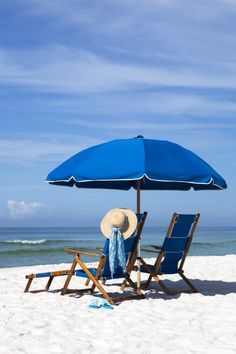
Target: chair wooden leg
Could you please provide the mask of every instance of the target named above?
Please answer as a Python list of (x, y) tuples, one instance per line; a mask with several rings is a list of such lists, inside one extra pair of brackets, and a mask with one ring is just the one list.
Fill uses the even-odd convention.
[(172, 294), (171, 290), (166, 287), (162, 280), (161, 281), (157, 274), (155, 274), (146, 262), (141, 258), (141, 262), (146, 269), (150, 275), (146, 283), (145, 284), (145, 288), (147, 288), (150, 284), (152, 278), (154, 278), (158, 284), (166, 294), (171, 295), (173, 295)]
[(104, 297), (112, 304), (114, 304), (113, 300), (112, 299), (107, 293), (96, 278), (91, 274), (87, 268), (84, 263), (83, 263), (79, 260), (78, 260), (82, 268), (90, 278), (93, 283), (92, 289), (93, 288), (97, 287)]
[[(153, 276), (152, 274), (156, 274), (157, 271), (153, 272), (152, 271), (145, 261), (141, 257), (141, 262), (147, 270), (147, 265), (149, 269), (148, 271), (150, 274), (148, 278), (148, 279), (145, 284), (145, 288), (147, 288), (150, 284)], [(163, 255), (163, 254), (164, 253), (160, 252), (157, 259), (156, 260), (154, 264), (154, 269), (157, 270), (159, 269), (160, 265)], [(161, 280), (158, 277), (159, 281)], [(150, 272), (151, 270), (151, 273)]]
[(139, 287), (137, 286), (136, 285), (131, 279), (129, 275), (128, 277), (127, 275), (126, 280), (135, 291), (137, 295), (141, 296), (145, 296), (144, 295)]
[(94, 277), (85, 265), (80, 259), (78, 256), (75, 256), (75, 259), (76, 261), (81, 267), (85, 272), (89, 278), (90, 278), (93, 283), (92, 289), (96, 287), (97, 287), (102, 294), (108, 301), (110, 303), (114, 305), (115, 304), (113, 300), (107, 293), (96, 278)]
[[(131, 258), (128, 264), (127, 268), (126, 277), (123, 281), (120, 288), (123, 292), (124, 290), (127, 285), (128, 280), (127, 279), (128, 277), (131, 281), (130, 276), (130, 275), (132, 271), (134, 266), (137, 259), (137, 252), (135, 252)], [(131, 285), (132, 287), (134, 286), (132, 285)], [(141, 293), (142, 295), (142, 292)]]
[(145, 284), (145, 288), (148, 288), (150, 285), (152, 279), (152, 275), (149, 275), (148, 279)]
[(179, 274), (186, 283), (190, 288), (191, 290), (192, 288), (192, 292), (197, 293), (198, 291), (196, 288), (190, 281), (183, 273), (183, 271), (179, 272)]
[(166, 294), (170, 295), (174, 295), (178, 294), (182, 292), (198, 292), (197, 290), (187, 277), (183, 274), (183, 271), (179, 271), (178, 273), (190, 288), (193, 291), (179, 291), (175, 292), (171, 290), (167, 287), (166, 286), (162, 280), (161, 281), (157, 274), (155, 274), (146, 262), (141, 258), (141, 262), (146, 269), (149, 274), (150, 274), (148, 279), (146, 283), (145, 284), (145, 288), (147, 288), (150, 284), (152, 278), (154, 278), (158, 284)]
[(48, 291), (53, 280), (54, 276), (50, 276), (45, 288), (45, 291)]
[(148, 280), (146, 282), (144, 286), (144, 288), (148, 288), (151, 282), (153, 276), (154, 278), (155, 274), (152, 271), (148, 264), (145, 262), (143, 258), (140, 259), (140, 260), (142, 264), (145, 268), (146, 270), (149, 274)]
[(166, 286), (163, 282), (158, 276), (154, 276), (154, 278), (158, 284), (167, 295), (174, 295), (174, 293), (167, 287)]
[[(105, 259), (106, 258), (102, 259), (101, 259), (98, 266), (96, 273), (95, 279), (98, 281), (99, 280), (102, 269), (104, 267)], [(96, 286), (94, 282), (91, 288), (91, 292), (94, 292)], [(105, 285), (106, 280), (103, 279), (102, 282), (103, 285)]]
[(61, 295), (65, 295), (67, 291), (68, 286), (74, 273), (77, 263), (76, 258), (75, 260), (75, 256), (70, 270), (67, 277), (62, 290), (61, 293)]
[(127, 282), (127, 281), (128, 280), (124, 279), (121, 285), (121, 286), (120, 288), (123, 292), (126, 286)]
[[(173, 295), (176, 293), (174, 293), (167, 287), (166, 286), (162, 280), (156, 275), (153, 273), (151, 276), (151, 278), (154, 278), (155, 280), (164, 292), (168, 295)], [(147, 282), (145, 285), (145, 289), (147, 286)]]
[(85, 286), (88, 286), (90, 282), (90, 279), (88, 278), (85, 283)]
[(29, 278), (25, 289), (24, 292), (28, 292), (30, 287), (33, 280), (33, 278)]

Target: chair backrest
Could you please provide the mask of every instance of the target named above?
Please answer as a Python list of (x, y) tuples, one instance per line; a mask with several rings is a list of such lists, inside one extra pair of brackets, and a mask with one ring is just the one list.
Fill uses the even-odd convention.
[[(141, 234), (144, 222), (145, 222), (146, 217), (147, 213), (145, 212), (142, 214), (136, 214), (138, 221), (138, 225), (134, 234), (124, 241), (124, 245), (126, 261), (127, 262), (131, 254), (136, 251)], [(111, 275), (109, 263), (109, 245), (110, 239), (106, 239), (104, 247), (102, 253), (105, 256), (107, 256), (106, 259), (102, 272), (101, 276), (107, 279), (111, 279)], [(118, 266), (114, 274), (113, 273), (113, 278), (119, 278), (124, 277), (124, 272), (122, 268)]]
[(174, 213), (171, 221), (161, 250), (164, 254), (164, 256), (160, 266), (160, 273), (171, 274), (177, 273), (182, 268), (189, 249), (191, 244), (192, 239), (200, 216), (200, 214), (180, 214)]

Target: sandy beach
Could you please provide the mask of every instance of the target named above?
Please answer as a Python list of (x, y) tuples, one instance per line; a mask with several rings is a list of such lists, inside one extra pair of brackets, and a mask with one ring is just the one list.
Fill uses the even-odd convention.
[[(23, 292), (26, 282), (23, 276), (34, 271), (40, 271), (60, 269), (65, 269), (69, 265), (62, 264), (58, 265), (11, 268), (4, 268), (0, 270), (0, 305), (1, 309), (0, 324), (0, 354), (10, 354), (93, 353), (223, 353), (236, 353), (236, 254), (227, 256), (195, 257), (188, 257), (184, 271), (194, 283), (199, 290), (199, 294), (184, 294), (173, 296), (168, 296), (162, 293), (158, 287), (152, 283), (152, 288), (145, 292), (147, 299), (122, 302), (112, 310), (102, 309), (90, 309), (89, 305), (94, 297), (90, 295), (76, 296), (69, 295), (63, 296), (53, 290), (63, 285), (64, 277), (57, 278), (52, 286), (52, 292), (32, 294)], [(34, 288), (42, 286), (46, 279), (40, 279), (34, 282)], [(83, 279), (74, 278), (73, 285), (83, 284)], [(177, 281), (176, 286), (183, 285), (177, 276), (171, 276), (172, 280)], [(113, 291), (117, 291), (118, 287), (112, 287)], [(170, 277), (166, 281), (170, 286)]]

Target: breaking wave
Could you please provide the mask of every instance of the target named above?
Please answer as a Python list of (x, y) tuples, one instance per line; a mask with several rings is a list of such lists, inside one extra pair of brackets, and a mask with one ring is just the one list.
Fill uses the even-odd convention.
[(16, 244), (20, 244), (24, 245), (25, 244), (29, 244), (36, 245), (46, 243), (47, 241), (46, 239), (36, 240), (23, 240), (17, 239), (15, 240), (8, 240), (0, 242), (1, 243)]

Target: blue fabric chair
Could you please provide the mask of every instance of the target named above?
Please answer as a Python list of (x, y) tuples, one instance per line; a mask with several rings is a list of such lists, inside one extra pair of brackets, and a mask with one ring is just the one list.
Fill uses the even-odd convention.
[[(165, 293), (170, 294), (175, 294), (183, 292), (197, 292), (197, 290), (194, 286), (184, 274), (183, 266), (192, 241), (193, 236), (200, 216), (200, 214), (180, 214), (174, 213), (173, 215), (164, 241), (162, 247), (156, 246), (151, 246), (155, 250), (147, 249), (142, 249), (147, 252), (158, 252), (158, 255), (154, 265), (147, 264), (141, 257), (141, 272), (149, 273), (150, 275), (144, 287), (148, 287), (150, 284), (153, 277)], [(186, 283), (190, 289), (181, 291), (173, 292), (160, 280), (159, 275), (166, 274), (176, 274), (176, 273), (180, 275)]]
[[(125, 271), (120, 267), (118, 266), (112, 278), (109, 263), (109, 239), (106, 240), (101, 254), (92, 254), (77, 250), (65, 249), (66, 252), (74, 256), (73, 262), (61, 293), (63, 295), (73, 292), (79, 292), (89, 291), (94, 294), (96, 287), (100, 293), (112, 304), (125, 300), (137, 297), (144, 297), (140, 289), (138, 289), (135, 283), (131, 280), (130, 275), (137, 258), (137, 248), (139, 244), (143, 228), (147, 214), (147, 211), (142, 214), (137, 214), (138, 222), (138, 226), (134, 234), (129, 238), (124, 241), (125, 254), (127, 262)], [(111, 279), (123, 279), (121, 285), (121, 289), (124, 290), (127, 282), (135, 292), (135, 295), (124, 297), (112, 298), (103, 287), (104, 282)], [(72, 290), (68, 289), (69, 284), (73, 275), (87, 278), (86, 284), (87, 286), (91, 280), (92, 286), (88, 288), (76, 290)], [(84, 255), (100, 256), (100, 259), (97, 268), (88, 268), (80, 257)], [(76, 265), (80, 265), (80, 269), (76, 270)]]
[[(109, 239), (106, 239), (101, 253), (91, 253), (78, 250), (66, 249), (64, 251), (74, 256), (71, 268), (72, 269), (32, 274), (26, 275), (28, 281), (24, 292), (28, 292), (34, 278), (39, 278), (48, 277), (49, 279), (44, 290), (40, 290), (32, 291), (30, 292), (48, 291), (55, 276), (67, 276), (64, 286), (61, 292), (62, 296), (68, 293), (77, 292), (89, 291), (93, 293), (96, 287), (112, 305), (116, 301), (109, 296), (102, 286), (107, 280), (112, 279), (109, 264)], [(142, 293), (133, 282), (130, 277), (131, 272), (137, 258), (137, 248), (139, 244), (143, 227), (147, 216), (147, 211), (142, 214), (137, 214), (138, 222), (137, 228), (134, 234), (124, 241), (125, 254), (127, 263), (125, 273), (121, 267), (118, 267), (113, 275), (113, 279), (118, 279), (123, 278), (124, 280), (120, 289), (124, 290), (127, 281), (136, 293), (135, 297), (143, 297)], [(85, 284), (87, 287), (91, 281), (93, 285), (89, 288), (77, 290), (68, 289), (69, 284), (73, 276), (83, 277), (87, 279)], [(81, 258), (81, 256), (99, 257), (98, 268), (88, 268)], [(81, 269), (76, 269), (77, 265), (79, 265)], [(119, 299), (115, 300), (119, 302)]]

